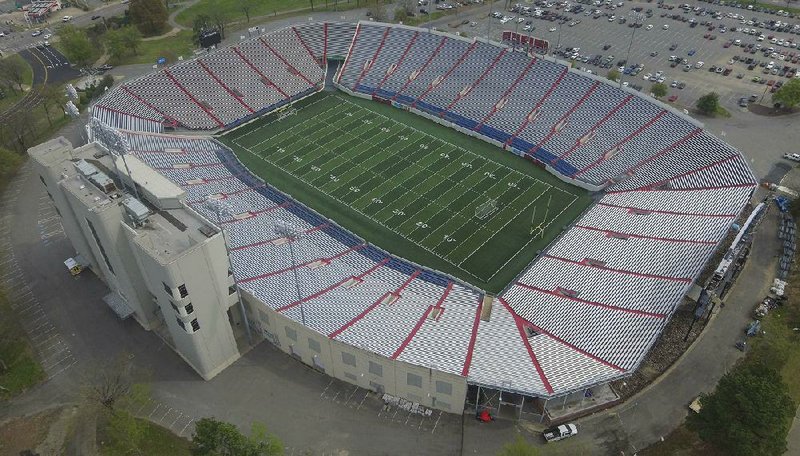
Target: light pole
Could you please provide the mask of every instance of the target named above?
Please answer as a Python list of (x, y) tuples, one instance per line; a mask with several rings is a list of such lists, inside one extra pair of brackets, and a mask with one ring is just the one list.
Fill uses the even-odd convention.
[(276, 233), (288, 240), (289, 247), (296, 292), (301, 314), (301, 323), (306, 327), (306, 323), (302, 295), (300, 289), (300, 285), (296, 262), (293, 247), (294, 242), (302, 238), (305, 233), (287, 222), (282, 221), (278, 221), (274, 227)]
[(563, 26), (562, 21), (558, 21), (558, 29), (557, 44), (555, 48), (555, 50), (553, 50), (552, 54), (554, 54), (560, 49), (560, 45), (561, 33)]
[[(632, 20), (634, 25), (633, 26), (630, 40), (625, 61), (626, 66), (630, 57), (630, 54), (635, 35), (635, 32), (643, 22), (645, 17), (642, 13), (634, 11), (629, 12), (629, 20)], [(623, 83), (624, 75), (624, 71), (621, 71), (619, 79), (619, 87), (621, 88)]]
[(216, 216), (217, 224), (223, 237), (223, 242), (228, 260), (232, 277), (234, 281), (234, 286), (236, 291), (240, 309), (245, 325), (246, 332), (249, 344), (252, 345), (252, 337), (248, 319), (244, 306), (241, 294), (239, 288), (238, 280), (232, 264), (230, 250), (227, 239), (225, 230), (221, 222), (221, 213), (225, 213), (229, 215), (233, 214), (232, 208), (224, 202), (210, 197), (208, 197), (203, 205), (207, 208), (213, 210)]
[(489, 12), (489, 16), (487, 20), (487, 33), (486, 38), (487, 40), (491, 40), (491, 28), (492, 20), (494, 19), (493, 14), (494, 13), (493, 8), (494, 0), (491, 0), (490, 3)]

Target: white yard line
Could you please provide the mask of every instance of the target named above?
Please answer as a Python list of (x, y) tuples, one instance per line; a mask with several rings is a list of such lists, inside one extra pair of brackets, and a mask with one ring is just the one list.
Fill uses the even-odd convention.
[[(572, 195), (572, 193), (551, 185), (532, 176), (519, 171), (504, 164), (470, 151), (429, 134), (412, 126), (404, 124), (396, 120), (340, 97), (335, 97), (344, 104), (354, 107), (358, 117), (340, 115), (341, 111), (332, 116), (333, 111), (342, 109), (341, 104), (319, 113), (315, 118), (323, 121), (301, 123), (294, 127), (280, 132), (250, 147), (243, 146), (239, 139), (280, 122), (277, 118), (233, 140), (234, 144), (256, 157), (279, 168), (286, 168), (277, 165), (276, 161), (288, 158), (294, 151), (284, 155), (272, 155), (268, 158), (257, 153), (255, 149), (266, 143), (274, 144), (283, 135), (296, 133), (298, 127), (303, 130), (313, 130), (316, 126), (320, 126), (326, 137), (332, 134), (338, 134), (359, 142), (359, 148), (372, 147), (388, 138), (380, 133), (364, 142), (360, 136), (374, 128), (389, 128), (394, 131), (399, 125), (403, 134), (408, 129), (414, 134), (421, 134), (423, 138), (413, 141), (396, 153), (402, 153), (412, 146), (421, 142), (425, 139), (431, 139), (431, 143), (440, 143), (432, 153), (436, 152), (446, 145), (461, 152), (463, 161), (473, 163), (482, 160), (480, 168), (467, 176), (466, 179), (488, 167), (494, 166), (493, 172), (503, 169), (508, 170), (508, 174), (499, 180), (480, 195), (486, 196), (508, 177), (520, 177), (514, 182), (518, 184), (527, 178), (547, 188), (521, 210), (525, 211), (545, 194), (554, 190)], [(347, 158), (333, 157), (325, 164), (337, 159), (345, 161), (336, 164), (335, 169), (345, 165), (350, 165), (350, 169), (360, 170), (360, 173), (331, 189), (322, 189), (326, 183), (317, 186), (311, 182), (317, 179), (318, 175), (310, 179), (308, 172), (305, 177), (295, 173), (299, 168), (288, 170), (292, 176), (323, 193), (332, 199), (348, 207), (367, 218), (442, 259), (459, 270), (476, 279), (483, 281), (489, 281), (531, 243), (535, 238), (531, 239), (510, 257), (489, 278), (479, 277), (460, 266), (470, 258), (487, 243), (504, 230), (507, 225), (517, 218), (512, 218), (507, 221), (470, 254), (457, 264), (453, 261), (435, 251), (444, 240), (431, 249), (421, 244), (440, 227), (434, 227), (429, 235), (418, 242), (410, 236), (420, 228), (416, 228), (407, 233), (399, 232), (397, 227), (390, 226), (376, 217), (380, 214), (384, 213), (390, 206), (380, 210), (373, 215), (369, 215), (354, 206), (368, 196), (379, 199), (389, 193), (402, 188), (407, 194), (416, 195), (401, 210), (406, 209), (430, 191), (429, 187), (423, 193), (418, 193), (417, 188), (430, 180), (426, 178), (411, 188), (406, 188), (403, 184), (426, 170), (437, 175), (437, 170), (431, 168), (438, 160), (426, 167), (417, 164), (423, 157), (415, 161), (408, 160), (403, 155), (402, 160), (412, 166), (418, 167), (419, 171), (391, 188), (381, 193), (376, 193), (380, 186), (367, 191), (350, 204), (331, 194), (361, 179), (366, 175), (372, 174), (371, 178), (380, 176), (373, 171), (378, 164), (365, 168)], [(328, 130), (342, 123), (350, 123), (355, 120), (367, 118), (371, 116), (381, 119), (381, 123), (373, 124), (367, 129), (362, 130), (360, 125), (352, 130), (344, 131)], [(453, 213), (448, 222), (456, 217), (465, 221), (456, 231), (472, 221), (472, 217), (465, 217), (461, 214), (471, 206), (467, 206), (456, 213), (446, 205), (442, 205), (441, 209), (426, 220), (430, 221), (445, 211)], [(317, 149), (308, 151), (302, 155), (301, 159), (318, 151), (326, 151), (326, 143), (321, 144), (305, 136), (302, 141)], [(573, 200), (544, 226), (545, 230), (579, 198), (573, 195)], [(467, 191), (475, 191), (456, 180), (450, 181), (450, 177), (460, 170), (456, 169), (450, 176), (440, 178), (452, 182), (454, 186), (462, 187)], [(459, 243), (449, 252), (453, 252), (477, 235), (477, 231)], [(429, 208), (431, 204), (427, 204), (413, 214), (405, 216), (410, 219)], [(509, 203), (513, 205), (525, 192), (523, 191)], [(319, 102), (319, 101), (298, 109), (301, 110)], [(503, 196), (508, 190), (507, 188), (499, 197)], [(392, 127), (385, 127), (388, 123)], [(329, 142), (334, 142), (338, 137)], [(435, 199), (433, 204), (438, 204)], [(333, 118), (333, 122), (327, 121)]]

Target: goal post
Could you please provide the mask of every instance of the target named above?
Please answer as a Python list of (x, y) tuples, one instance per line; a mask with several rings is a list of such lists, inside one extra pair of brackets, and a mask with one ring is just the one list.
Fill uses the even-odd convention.
[(491, 216), (493, 213), (497, 211), (497, 199), (490, 199), (478, 205), (475, 210), (475, 217), (481, 220), (484, 220)]
[(530, 233), (534, 238), (537, 237), (541, 238), (544, 237), (544, 232), (546, 227), (550, 221), (548, 220), (551, 202), (552, 202), (552, 194), (550, 194), (545, 208), (545, 212), (543, 218), (537, 221), (536, 215), (538, 206), (534, 205), (532, 213), (531, 222), (531, 231)]

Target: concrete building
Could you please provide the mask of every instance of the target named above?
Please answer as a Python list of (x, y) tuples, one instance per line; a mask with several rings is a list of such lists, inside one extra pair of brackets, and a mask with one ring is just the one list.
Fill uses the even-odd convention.
[[(106, 283), (111, 291), (104, 299), (121, 318), (133, 317), (144, 329), (154, 331), (206, 380), (211, 378), (241, 356), (236, 338), (244, 334), (238, 298), (221, 233), (202, 217), (184, 204), (185, 192), (134, 157), (126, 157), (126, 163), (115, 163), (103, 148), (93, 143), (76, 149), (62, 136), (28, 150), (38, 175), (61, 217), (64, 229), (75, 249), (90, 265), (92, 271)], [(121, 189), (124, 179), (126, 186), (141, 188), (139, 199)], [(133, 180), (126, 173), (114, 173), (118, 166), (130, 170)]]

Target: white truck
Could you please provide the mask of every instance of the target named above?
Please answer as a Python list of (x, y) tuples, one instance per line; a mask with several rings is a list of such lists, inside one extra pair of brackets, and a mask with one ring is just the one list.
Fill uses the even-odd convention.
[(570, 423), (547, 429), (543, 430), (543, 435), (544, 439), (548, 442), (552, 442), (562, 440), (566, 438), (574, 436), (578, 434), (577, 428), (575, 424)]

